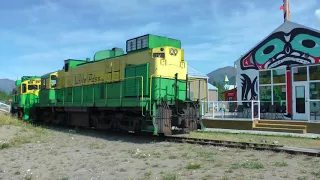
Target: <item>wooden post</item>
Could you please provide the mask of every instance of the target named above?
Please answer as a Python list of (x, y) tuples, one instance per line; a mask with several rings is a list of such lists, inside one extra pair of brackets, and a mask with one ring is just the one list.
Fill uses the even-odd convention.
[(284, 21), (290, 21), (290, 13), (289, 0), (283, 0), (284, 10)]

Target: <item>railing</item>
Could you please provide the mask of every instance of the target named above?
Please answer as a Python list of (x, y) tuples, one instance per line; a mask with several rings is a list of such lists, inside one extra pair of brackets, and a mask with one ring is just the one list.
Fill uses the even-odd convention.
[(202, 116), (206, 118), (223, 119), (241, 119), (260, 120), (260, 101), (256, 100), (251, 100), (253, 101), (210, 101), (202, 102)]
[(1, 103), (0, 101), (0, 112), (2, 112), (9, 113), (10, 111), (11, 106), (4, 103)]
[(311, 122), (316, 122), (320, 123), (320, 100), (314, 100), (308, 99), (306, 103), (309, 103), (309, 108), (306, 109), (308, 109), (307, 114), (308, 112), (308, 121)]

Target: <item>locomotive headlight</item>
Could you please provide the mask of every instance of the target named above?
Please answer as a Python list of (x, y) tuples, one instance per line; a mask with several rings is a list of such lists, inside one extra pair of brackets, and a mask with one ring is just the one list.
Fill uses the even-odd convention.
[(177, 55), (178, 51), (177, 49), (174, 49), (174, 55)]
[(169, 53), (171, 54), (169, 55), (173, 55), (176, 56), (178, 52), (178, 50), (176, 49), (170, 48)]
[(169, 51), (170, 55), (174, 55), (174, 49), (172, 48), (171, 47)]

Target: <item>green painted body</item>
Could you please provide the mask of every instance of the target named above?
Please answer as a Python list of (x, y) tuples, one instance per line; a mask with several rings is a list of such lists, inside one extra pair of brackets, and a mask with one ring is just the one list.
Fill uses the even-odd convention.
[(124, 55), (124, 51), (122, 49), (118, 48), (114, 48), (111, 50), (104, 50), (96, 52), (94, 56), (94, 61), (98, 61), (111, 58), (118, 56)]
[[(186, 101), (186, 81), (157, 77), (153, 77), (151, 82), (149, 77), (149, 64), (142, 64), (140, 65), (134, 65), (126, 67), (125, 72), (125, 78), (123, 81), (111, 83), (104, 83), (92, 85), (60, 89), (54, 89), (40, 90), (39, 97), (39, 104), (36, 106), (43, 107), (85, 107), (124, 108), (141, 108), (142, 115), (149, 113), (152, 117), (151, 122), (156, 122), (156, 104), (162, 101), (166, 101), (169, 105), (174, 105), (177, 100)], [(151, 125), (146, 126), (143, 130), (157, 134), (157, 127), (151, 123)], [(150, 84), (151, 86), (151, 92), (150, 89)]]
[(55, 104), (56, 100), (56, 91), (53, 89), (43, 89), (39, 91), (39, 104), (41, 104), (43, 106), (53, 106), (51, 105)]
[[(46, 90), (40, 90), (39, 97), (39, 102), (38, 106), (45, 107), (49, 106), (64, 107), (144, 107), (150, 109), (148, 105), (150, 100), (149, 96), (149, 87), (148, 83), (144, 83), (144, 91), (143, 100), (141, 94), (142, 87), (138, 82), (136, 88), (129, 83), (127, 79), (125, 81), (113, 83), (107, 83), (85, 86), (83, 86), (52, 90), (54, 89)], [(178, 88), (183, 90), (179, 90), (177, 96), (175, 93), (175, 87), (172, 85), (176, 82), (171, 79), (157, 78), (152, 79), (152, 101), (161, 100), (166, 100), (173, 103), (176, 97), (181, 100), (185, 100), (186, 96), (185, 86), (186, 82), (178, 82)]]
[[(124, 81), (111, 83), (106, 83), (68, 88), (60, 89), (40, 90), (39, 97), (40, 99), (39, 106), (44, 107), (48, 106), (71, 107), (146, 107), (150, 100), (150, 88), (149, 69), (149, 64), (141, 64), (143, 65), (130, 66), (126, 67)], [(178, 99), (183, 101), (186, 100), (186, 81), (177, 81), (174, 79), (169, 79), (157, 77), (152, 78), (151, 96), (153, 101), (159, 100), (174, 101)], [(177, 90), (174, 84), (177, 82)], [(141, 95), (143, 90), (143, 96)]]
[(154, 48), (164, 46), (170, 46), (175, 47), (180, 49), (181, 47), (181, 41), (179, 40), (174, 39), (160, 36), (149, 34), (148, 37), (148, 44), (149, 44), (148, 48)]

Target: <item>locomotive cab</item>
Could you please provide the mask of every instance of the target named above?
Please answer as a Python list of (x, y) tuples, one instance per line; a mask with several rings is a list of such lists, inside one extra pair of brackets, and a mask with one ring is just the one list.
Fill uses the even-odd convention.
[(56, 101), (55, 89), (57, 86), (58, 72), (54, 72), (46, 74), (42, 76), (41, 77), (41, 90), (39, 94), (39, 99), (40, 99), (39, 103), (41, 107), (42, 106), (53, 105)]

